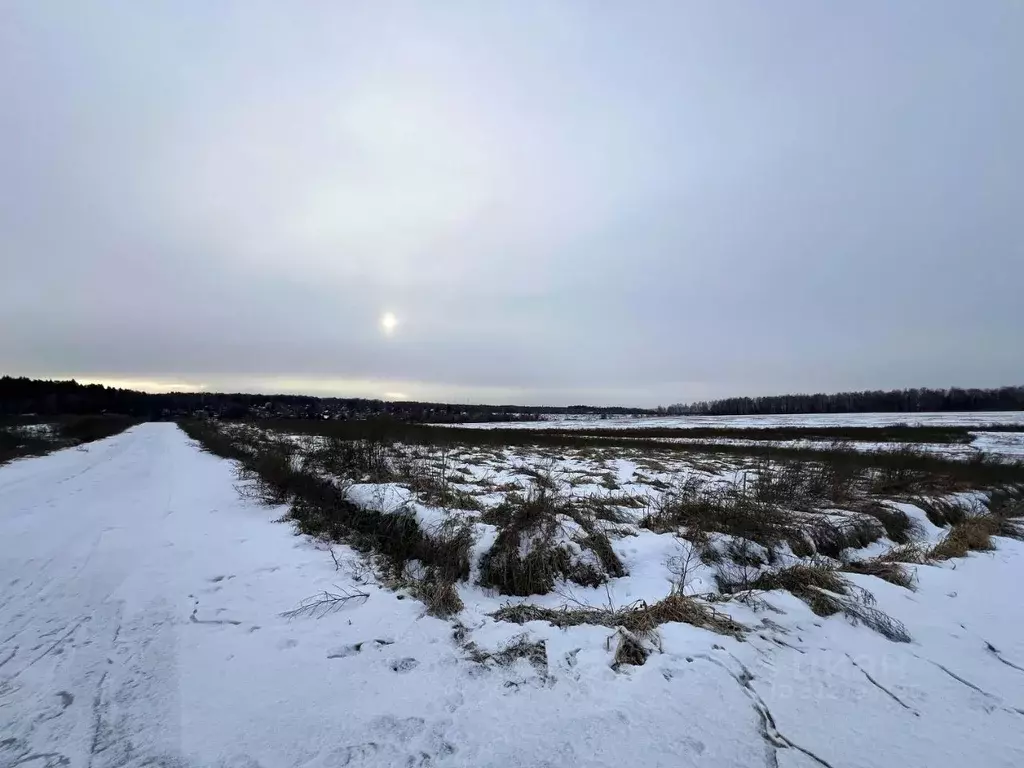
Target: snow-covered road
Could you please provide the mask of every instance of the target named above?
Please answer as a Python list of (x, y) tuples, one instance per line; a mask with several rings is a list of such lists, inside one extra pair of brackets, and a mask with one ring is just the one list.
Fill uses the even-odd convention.
[[(767, 616), (783, 635), (753, 634), (744, 643), (683, 625), (664, 626), (665, 652), (625, 674), (609, 669), (604, 627), (528, 628), (546, 639), (547, 672), (539, 676), (525, 661), (502, 669), (471, 663), (453, 639), (451, 623), (424, 616), (420, 603), (368, 586), (368, 597), (324, 618), (286, 619), (280, 615), (319, 590), (352, 585), (323, 548), (271, 521), (282, 513), (239, 498), (229, 463), (199, 452), (173, 424), (147, 424), (102, 442), (0, 467), (0, 768), (160, 766), (245, 768), (381, 766), (859, 766), (958, 764), (1020, 765), (1024, 752), (1024, 647), (1018, 588), (1024, 555), (1018, 543), (1001, 541), (999, 553), (960, 562), (959, 568), (924, 568), (917, 594), (877, 582), (878, 606), (903, 617), (916, 643), (894, 644), (839, 617), (820, 620), (787, 595), (774, 601), (787, 612), (741, 616), (751, 626)], [(525, 628), (489, 623), (470, 603), (462, 617), (483, 647), (494, 647)]]

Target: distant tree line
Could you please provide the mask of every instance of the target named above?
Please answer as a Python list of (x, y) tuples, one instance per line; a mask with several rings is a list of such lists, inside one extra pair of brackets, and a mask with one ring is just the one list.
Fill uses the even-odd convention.
[(578, 405), (566, 407), (501, 405), (472, 405), (408, 401), (396, 402), (357, 398), (326, 398), (297, 395), (283, 395), (212, 393), (178, 393), (154, 394), (93, 384), (84, 385), (72, 380), (42, 380), (4, 376), (0, 380), (0, 416), (35, 414), (43, 416), (118, 413), (149, 420), (172, 419), (187, 416), (206, 416), (223, 419), (264, 418), (292, 418), (343, 419), (389, 417), (407, 421), (446, 423), (477, 421), (535, 420), (545, 413), (596, 415), (654, 414), (653, 410)]
[(740, 397), (673, 405), (664, 410), (669, 414), (721, 415), (821, 414), (838, 413), (899, 412), (993, 411), (1024, 410), (1024, 385), (986, 389), (964, 388), (935, 389), (921, 388), (883, 391), (844, 392), (831, 394), (800, 394), (758, 397)]

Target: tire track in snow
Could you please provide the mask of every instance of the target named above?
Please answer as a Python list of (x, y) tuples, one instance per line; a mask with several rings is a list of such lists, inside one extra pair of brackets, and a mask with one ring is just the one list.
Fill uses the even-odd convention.
[(902, 707), (913, 713), (915, 716), (920, 717), (920, 713), (908, 705), (904, 702), (890, 690), (879, 683), (862, 667), (861, 667), (848, 652), (847, 655), (853, 666), (860, 670), (865, 677), (869, 682), (887, 695)]
[(84, 617), (76, 622), (72, 627), (40, 654), (36, 657), (24, 667), (12, 676), (12, 679), (17, 677), (26, 671), (54, 651), (73, 635), (76, 630), (89, 620), (89, 617)]
[(950, 677), (963, 685), (989, 699), (996, 703), (999, 708), (1005, 711), (1019, 715), (1024, 717), (1024, 709), (1008, 705), (999, 697), (986, 691), (978, 686), (955, 673), (943, 665), (930, 659), (925, 659), (915, 654), (915, 657), (929, 662), (938, 668)]
[(735, 671), (722, 661), (706, 654), (698, 654), (693, 657), (708, 661), (722, 668), (740, 687), (751, 702), (759, 720), (761, 736), (772, 750), (767, 759), (769, 768), (778, 768), (778, 749), (789, 748), (795, 749), (825, 768), (834, 768), (831, 764), (808, 749), (797, 744), (779, 731), (772, 713), (762, 698), (750, 684), (755, 678), (746, 666), (730, 652), (729, 656), (740, 666), (740, 673)]
[(986, 650), (990, 652), (995, 658), (1004, 664), (1020, 672), (1024, 673), (1024, 668), (1023, 668), (1004, 658), (996, 648), (989, 642), (985, 641)]

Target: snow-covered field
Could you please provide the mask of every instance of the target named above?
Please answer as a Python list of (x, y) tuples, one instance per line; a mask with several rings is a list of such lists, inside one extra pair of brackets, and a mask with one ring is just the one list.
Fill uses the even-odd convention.
[(682, 444), (699, 445), (768, 446), (778, 448), (824, 450), (833, 450), (839, 445), (846, 449), (862, 452), (872, 452), (897, 451), (908, 446), (917, 451), (950, 458), (968, 460), (982, 455), (1012, 461), (1024, 461), (1024, 431), (1014, 432), (971, 431), (972, 442), (968, 444), (942, 442), (938, 443), (918, 442), (914, 443), (859, 440), (833, 441), (807, 439), (795, 440), (757, 440), (737, 438), (689, 438), (683, 437), (653, 438)]
[[(644, 437), (695, 445), (709, 444), (743, 446), (766, 445), (779, 448), (829, 450), (835, 447), (837, 441), (817, 438), (802, 439), (738, 438), (724, 435), (686, 436), (689, 429), (751, 429), (796, 428), (809, 430), (835, 427), (876, 428), (900, 426), (971, 428), (969, 443), (945, 442), (891, 442), (862, 439), (843, 439), (842, 443), (847, 449), (865, 452), (892, 451), (910, 445), (917, 451), (966, 460), (983, 454), (1008, 461), (1024, 461), (1024, 411), (1008, 412), (826, 414), (814, 414), (783, 416), (747, 416), (613, 417), (602, 419), (593, 417), (546, 415), (540, 421), (518, 422), (497, 422), (438, 425), (478, 429), (565, 430), (640, 430), (648, 429), (678, 430), (678, 436)], [(985, 431), (986, 426), (1021, 426), (1023, 431)]]
[[(296, 534), (290, 523), (275, 523), (288, 508), (263, 506), (239, 493), (232, 463), (202, 452), (173, 424), (146, 424), (107, 440), (0, 467), (0, 768), (160, 766), (247, 768), (371, 766), (897, 766), (1024, 765), (1024, 625), (1018, 591), (1024, 572), (1024, 542), (996, 536), (996, 550), (909, 568), (914, 590), (854, 572), (843, 576), (873, 597), (874, 607), (904, 625), (910, 642), (897, 642), (840, 614), (822, 618), (789, 592), (769, 591), (747, 601), (720, 596), (709, 606), (743, 625), (743, 632), (720, 634), (685, 623), (664, 623), (644, 640), (651, 655), (642, 666), (613, 666), (617, 631), (590, 623), (561, 629), (541, 620), (517, 624), (492, 616), (503, 605), (525, 602), (466, 581), (457, 586), (465, 607), (446, 621), (426, 615), (422, 602), (380, 584), (354, 549)], [(390, 512), (411, 508), (425, 528), (453, 517), (476, 519), (543, 474), (573, 498), (601, 498), (617, 511), (611, 545), (628, 572), (597, 588), (561, 583), (556, 592), (527, 599), (542, 607), (631, 604), (661, 600), (677, 585), (688, 594), (715, 593), (713, 568), (702, 562), (680, 576), (682, 538), (637, 524), (645, 509), (627, 497), (655, 506), (682, 476), (740, 484), (751, 470), (709, 459), (571, 453), (445, 449), (407, 458), (447, 479), (443, 490), (474, 499), (475, 511), (431, 505), (400, 483), (346, 483), (349, 497)], [(915, 504), (897, 503), (914, 520), (923, 547), (946, 535)], [(344, 596), (330, 611), (284, 616), (323, 592)], [(498, 528), (475, 521), (474, 572)], [(885, 537), (848, 556), (871, 557), (890, 545)], [(782, 545), (778, 558), (795, 557)]]
[(898, 425), (919, 426), (947, 426), (1024, 425), (1024, 410), (999, 412), (882, 413), (819, 414), (723, 416), (609, 417), (546, 415), (539, 421), (471, 423), (454, 426), (488, 429), (502, 428), (599, 429), (677, 428), (682, 429), (704, 427), (727, 428), (816, 427), (881, 427)]

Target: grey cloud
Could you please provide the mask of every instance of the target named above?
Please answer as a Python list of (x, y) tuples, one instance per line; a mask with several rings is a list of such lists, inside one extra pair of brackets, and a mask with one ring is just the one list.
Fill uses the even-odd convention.
[[(6, 2), (0, 10), (0, 271), (0, 369), (16, 373), (175, 382), (252, 391), (267, 387), (476, 400), (657, 403), (694, 398), (800, 390), (927, 385), (996, 385), (1024, 380), (1018, 289), (1024, 274), (1024, 103), (1017, 96), (1024, 64), (1024, 9), (1011, 3), (863, 3), (847, 8), (805, 2), (715, 4), (652, 2), (614, 8), (584, 2), (488, 3), (40, 3)], [(382, 312), (395, 311), (401, 325), (387, 338), (377, 323)]]

